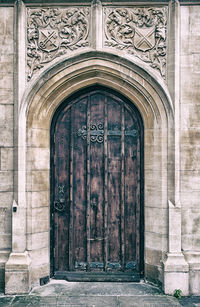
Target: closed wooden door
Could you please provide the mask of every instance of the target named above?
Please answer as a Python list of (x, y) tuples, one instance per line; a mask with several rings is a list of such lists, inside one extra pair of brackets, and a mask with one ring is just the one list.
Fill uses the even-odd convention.
[(57, 278), (63, 278), (69, 280), (117, 280), (138, 281), (143, 267), (143, 237), (142, 226), (143, 222), (142, 207), (142, 152), (142, 124), (137, 111), (127, 102), (111, 92), (101, 88), (94, 88), (71, 99), (62, 106), (55, 116), (52, 125), (51, 162), (51, 203), (52, 247), (51, 254), (52, 274)]

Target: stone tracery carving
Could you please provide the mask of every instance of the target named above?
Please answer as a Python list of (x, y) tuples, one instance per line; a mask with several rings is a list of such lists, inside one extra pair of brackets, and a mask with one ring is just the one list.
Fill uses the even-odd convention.
[(105, 29), (105, 46), (112, 47), (125, 51), (137, 57), (159, 71), (163, 78), (165, 78), (166, 62), (166, 35), (167, 15), (167, 11), (165, 7), (156, 8), (152, 7), (150, 8), (145, 7), (141, 8), (136, 7), (134, 8), (104, 8), (104, 12), (105, 18), (104, 17)]
[(27, 38), (28, 42), (27, 47), (27, 62), (29, 70), (28, 73), (28, 80), (30, 80), (34, 72), (45, 66), (45, 64), (50, 62), (54, 59), (70, 51), (76, 50), (81, 47), (85, 47), (89, 45), (88, 37), (89, 27), (89, 16), (90, 12), (88, 7), (75, 7), (71, 8), (31, 8), (27, 10)]

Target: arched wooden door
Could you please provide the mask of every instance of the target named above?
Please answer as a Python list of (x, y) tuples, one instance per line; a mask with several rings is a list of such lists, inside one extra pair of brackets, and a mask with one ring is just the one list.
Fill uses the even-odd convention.
[(143, 267), (143, 204), (142, 145), (143, 135), (141, 119), (136, 109), (132, 107), (128, 102), (112, 92), (102, 88), (91, 88), (91, 89), (71, 98), (57, 111), (52, 124), (51, 161), (51, 224), (52, 228), (51, 239), (51, 269), (55, 278), (74, 280), (138, 281)]

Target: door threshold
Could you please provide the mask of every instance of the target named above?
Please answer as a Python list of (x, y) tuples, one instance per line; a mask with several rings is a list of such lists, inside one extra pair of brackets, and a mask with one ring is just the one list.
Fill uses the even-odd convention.
[(140, 274), (137, 272), (122, 272), (124, 273), (118, 272), (114, 272), (110, 273), (106, 272), (78, 272), (60, 271), (56, 271), (54, 275), (54, 279), (63, 279), (69, 281), (77, 281), (82, 282), (80, 281), (87, 282), (85, 281), (92, 282), (140, 282)]

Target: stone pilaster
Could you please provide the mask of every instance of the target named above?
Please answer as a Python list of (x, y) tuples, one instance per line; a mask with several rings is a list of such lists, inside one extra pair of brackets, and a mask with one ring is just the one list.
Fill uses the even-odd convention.
[[(25, 17), (26, 15), (24, 1), (18, 0), (15, 3), (15, 20), (14, 25), (16, 42), (15, 40), (15, 50), (16, 56), (14, 64), (14, 125), (14, 181), (14, 198), (12, 210), (12, 251), (5, 265), (5, 294), (26, 293), (30, 292), (30, 259), (26, 249), (26, 210), (25, 173), (25, 134), (19, 137), (19, 128), (22, 122), (20, 122), (19, 113), (20, 105), (25, 85)], [(19, 143), (22, 138), (24, 143)]]
[(178, 0), (171, 0), (169, 7), (170, 11), (170, 26), (169, 33), (170, 41), (168, 50), (169, 54), (169, 59), (171, 64), (168, 73), (168, 84), (171, 96), (174, 103), (174, 115), (175, 119), (174, 138), (174, 189), (173, 204), (170, 200), (168, 203), (169, 216), (168, 237), (168, 253), (166, 254), (166, 258), (163, 262), (163, 289), (166, 294), (173, 294), (176, 288), (182, 290), (182, 295), (189, 295), (188, 272), (189, 270), (188, 265), (181, 250), (181, 214), (180, 191), (180, 89), (179, 91), (180, 83), (179, 77), (180, 69), (179, 65), (180, 53), (179, 51), (180, 47), (179, 37), (180, 27), (179, 15), (180, 13)]
[(164, 277), (163, 285), (163, 289), (166, 294), (174, 294), (175, 289), (180, 289), (183, 295), (185, 296), (189, 294), (188, 281), (188, 273), (189, 269), (188, 264), (185, 259), (183, 254), (181, 251), (181, 208), (179, 204), (175, 207), (169, 200), (169, 247), (169, 251), (166, 256), (166, 258), (163, 262), (163, 279)]

